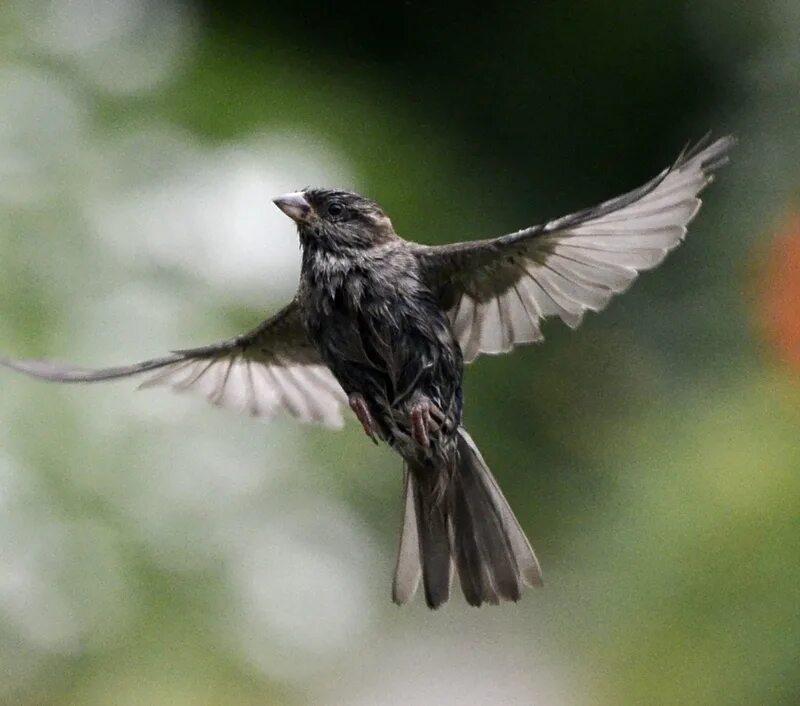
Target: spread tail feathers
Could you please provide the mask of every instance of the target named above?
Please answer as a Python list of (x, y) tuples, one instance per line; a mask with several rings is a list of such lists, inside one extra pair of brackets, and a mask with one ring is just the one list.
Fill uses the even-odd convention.
[[(404, 473), (405, 511), (393, 587), (393, 601), (402, 605), (414, 595), (421, 575), (428, 607), (436, 608), (448, 600), (454, 563), (467, 603), (478, 606), (485, 602), (495, 604), (502, 600), (518, 601), (523, 586), (539, 586), (542, 582), (539, 564), (526, 537), (479, 451), (466, 431), (461, 427), (457, 433), (456, 458), (452, 471), (423, 464), (408, 464)], [(450, 475), (444, 495), (439, 492), (442, 472)]]

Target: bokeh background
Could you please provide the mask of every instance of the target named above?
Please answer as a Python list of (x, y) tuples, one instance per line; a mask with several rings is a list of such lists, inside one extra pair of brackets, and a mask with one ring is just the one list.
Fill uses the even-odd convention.
[(388, 598), (400, 514), (400, 463), (365, 441), (356, 423), (341, 433), (234, 417), (166, 392), (133, 393), (131, 384), (61, 389), (3, 373), (0, 382), (0, 703), (20, 705), (466, 705), (797, 704), (800, 700), (800, 8), (796, 0), (732, 3), (728, 0), (507, 3), (458, 8), (415, 1), (365, 4), (155, 0), (5, 0), (0, 6), (0, 349), (9, 354), (57, 357), (89, 365), (122, 363), (228, 337), (250, 327), (293, 295), (300, 261), (293, 226), (270, 204), (272, 196), (310, 184), (354, 187), (384, 204), (401, 234), (432, 244), (492, 236), (584, 207), (638, 185), (672, 160), (687, 139), (735, 131), (741, 143), (712, 189), (684, 247), (575, 333), (550, 323), (546, 344), (474, 363), (466, 376), (467, 422), (536, 547), (547, 583), (515, 605), (470, 610), (458, 594), (433, 615), (420, 600), (400, 610)]

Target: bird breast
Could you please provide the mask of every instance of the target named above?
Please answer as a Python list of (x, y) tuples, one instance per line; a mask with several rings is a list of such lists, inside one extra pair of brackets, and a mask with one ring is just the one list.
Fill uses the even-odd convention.
[(300, 301), (309, 337), (336, 375), (347, 362), (387, 374), (392, 385), (402, 386), (409, 376), (414, 377), (416, 368), (436, 366), (437, 359), (444, 358), (452, 361), (451, 372), (460, 380), (460, 353), (451, 333), (448, 320), (418, 276), (416, 259), (407, 250), (376, 248), (368, 252), (345, 257), (338, 253), (320, 252), (305, 258), (300, 295)]

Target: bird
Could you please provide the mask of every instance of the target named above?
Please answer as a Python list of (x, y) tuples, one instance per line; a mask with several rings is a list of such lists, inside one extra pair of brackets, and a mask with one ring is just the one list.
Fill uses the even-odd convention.
[(295, 222), (303, 257), (296, 296), (285, 307), (248, 332), (208, 346), (184, 349), (131, 365), (92, 370), (42, 359), (0, 358), (0, 365), (39, 379), (69, 383), (85, 383), (140, 376), (141, 387), (168, 386), (177, 391), (197, 391), (214, 405), (268, 418), (281, 411), (299, 420), (339, 428), (348, 405), (372, 442), (384, 443), (403, 458), (403, 509), (391, 600), (404, 605), (415, 595), (421, 578), (426, 604), (434, 610), (449, 600), (454, 573), (467, 603), (473, 606), (519, 600), (525, 587), (542, 586), (542, 570), (530, 543), (473, 439), (464, 427), (463, 368), (482, 354), (504, 354), (516, 346), (542, 341), (542, 321), (555, 317), (574, 330), (588, 311), (602, 311), (614, 295), (625, 291), (642, 271), (654, 268), (682, 241), (701, 204), (699, 194), (727, 161), (734, 137), (706, 138), (682, 151), (675, 161), (643, 186), (593, 207), (499, 237), (433, 247), (401, 238), (383, 209), (375, 201), (348, 190), (308, 188), (273, 199), (276, 206)]

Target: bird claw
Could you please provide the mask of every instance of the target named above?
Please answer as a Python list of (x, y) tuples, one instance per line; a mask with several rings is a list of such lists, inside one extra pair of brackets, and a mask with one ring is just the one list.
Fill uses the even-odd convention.
[(366, 435), (372, 440), (374, 444), (378, 445), (379, 443), (377, 436), (377, 427), (367, 405), (365, 398), (360, 393), (352, 393), (348, 399), (349, 404), (354, 413), (361, 424)]
[(438, 432), (445, 418), (444, 413), (434, 404), (428, 400), (424, 400), (416, 403), (411, 407), (410, 416), (412, 436), (417, 444), (424, 448), (430, 448), (431, 443), (430, 438), (430, 434)]

